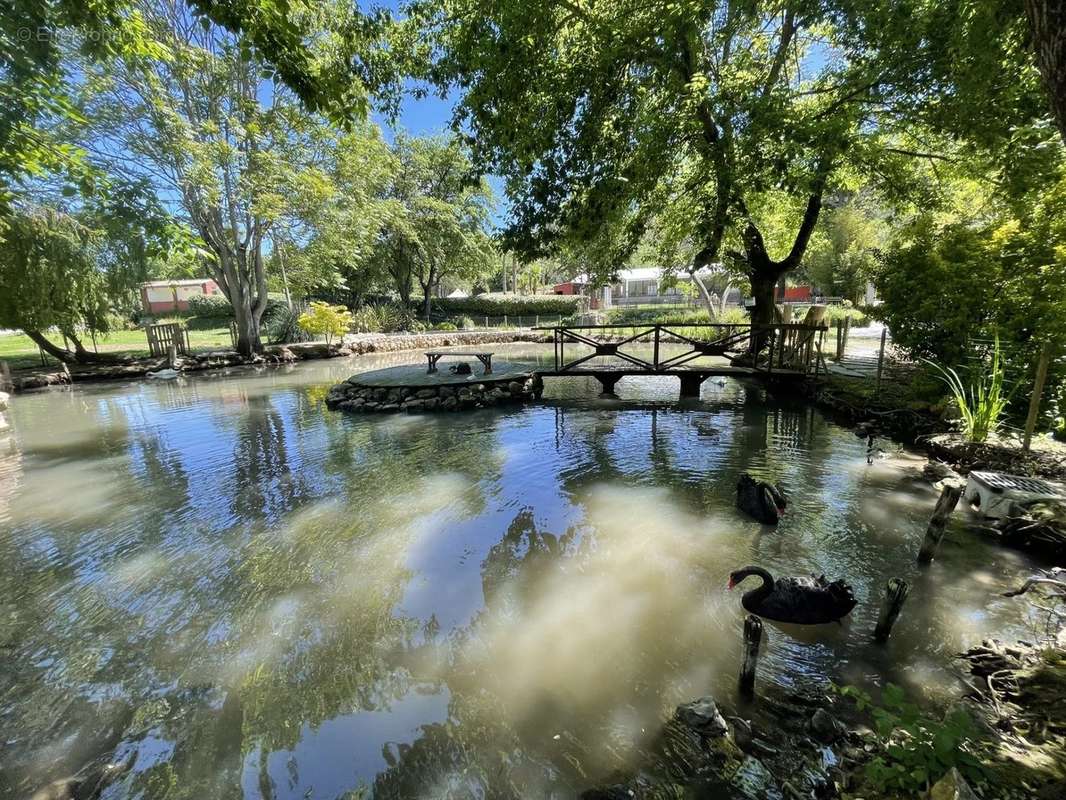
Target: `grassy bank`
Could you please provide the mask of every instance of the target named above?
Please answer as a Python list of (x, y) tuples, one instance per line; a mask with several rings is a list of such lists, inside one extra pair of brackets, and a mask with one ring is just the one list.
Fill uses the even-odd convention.
[[(195, 351), (230, 349), (231, 342), (227, 320), (198, 318), (188, 321), (189, 345)], [(12, 370), (38, 368), (42, 367), (42, 359), (37, 345), (28, 337), (21, 333), (0, 335), (0, 360), (6, 361)], [(132, 357), (147, 357), (149, 353), (146, 332), (142, 329), (116, 331), (97, 336), (96, 347), (97, 352)], [(62, 347), (63, 339), (57, 332), (48, 336), (49, 340)], [(57, 365), (56, 359), (46, 355), (45, 362), (49, 365)], [(83, 342), (88, 349), (93, 349), (92, 341), (87, 337)]]

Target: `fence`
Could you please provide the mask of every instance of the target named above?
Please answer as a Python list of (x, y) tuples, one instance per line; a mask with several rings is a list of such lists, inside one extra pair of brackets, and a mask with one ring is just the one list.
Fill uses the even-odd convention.
[(151, 356), (158, 357), (166, 355), (172, 343), (175, 347), (178, 354), (186, 354), (190, 351), (188, 332), (183, 326), (177, 323), (150, 325), (145, 329)]

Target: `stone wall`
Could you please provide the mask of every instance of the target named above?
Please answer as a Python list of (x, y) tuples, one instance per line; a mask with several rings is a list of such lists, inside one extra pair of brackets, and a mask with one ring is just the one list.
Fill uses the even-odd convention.
[(527, 402), (539, 395), (542, 383), (538, 376), (532, 375), (509, 379), (463, 384), (449, 384), (425, 387), (386, 387), (361, 385), (357, 375), (331, 388), (326, 398), (327, 406), (334, 409), (356, 413), (423, 412), (428, 411), (456, 411)]

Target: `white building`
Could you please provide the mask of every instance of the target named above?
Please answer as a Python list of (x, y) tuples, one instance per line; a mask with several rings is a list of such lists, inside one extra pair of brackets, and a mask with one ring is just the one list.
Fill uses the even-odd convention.
[[(609, 305), (631, 305), (665, 303), (681, 303), (685, 301), (685, 296), (679, 286), (692, 280), (687, 270), (677, 270), (673, 275), (673, 285), (663, 286), (664, 271), (658, 267), (633, 267), (616, 272), (617, 280), (610, 285)], [(572, 280), (555, 286), (555, 294), (587, 294), (590, 280), (588, 275), (579, 275)], [(720, 274), (716, 269), (704, 268), (697, 273), (702, 278), (711, 279)], [(729, 303), (740, 303), (741, 294), (738, 287), (730, 291)], [(606, 292), (595, 292), (600, 307), (606, 307), (608, 298)]]

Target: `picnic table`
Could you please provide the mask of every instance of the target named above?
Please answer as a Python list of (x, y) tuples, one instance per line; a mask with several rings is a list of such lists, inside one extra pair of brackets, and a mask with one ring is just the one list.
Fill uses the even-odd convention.
[(428, 360), (428, 369), (427, 374), (431, 374), (437, 372), (437, 363), (443, 356), (456, 356), (475, 357), (484, 365), (484, 374), (491, 374), (492, 370), (491, 361), (493, 352), (466, 352), (444, 351), (430, 351), (425, 353)]

